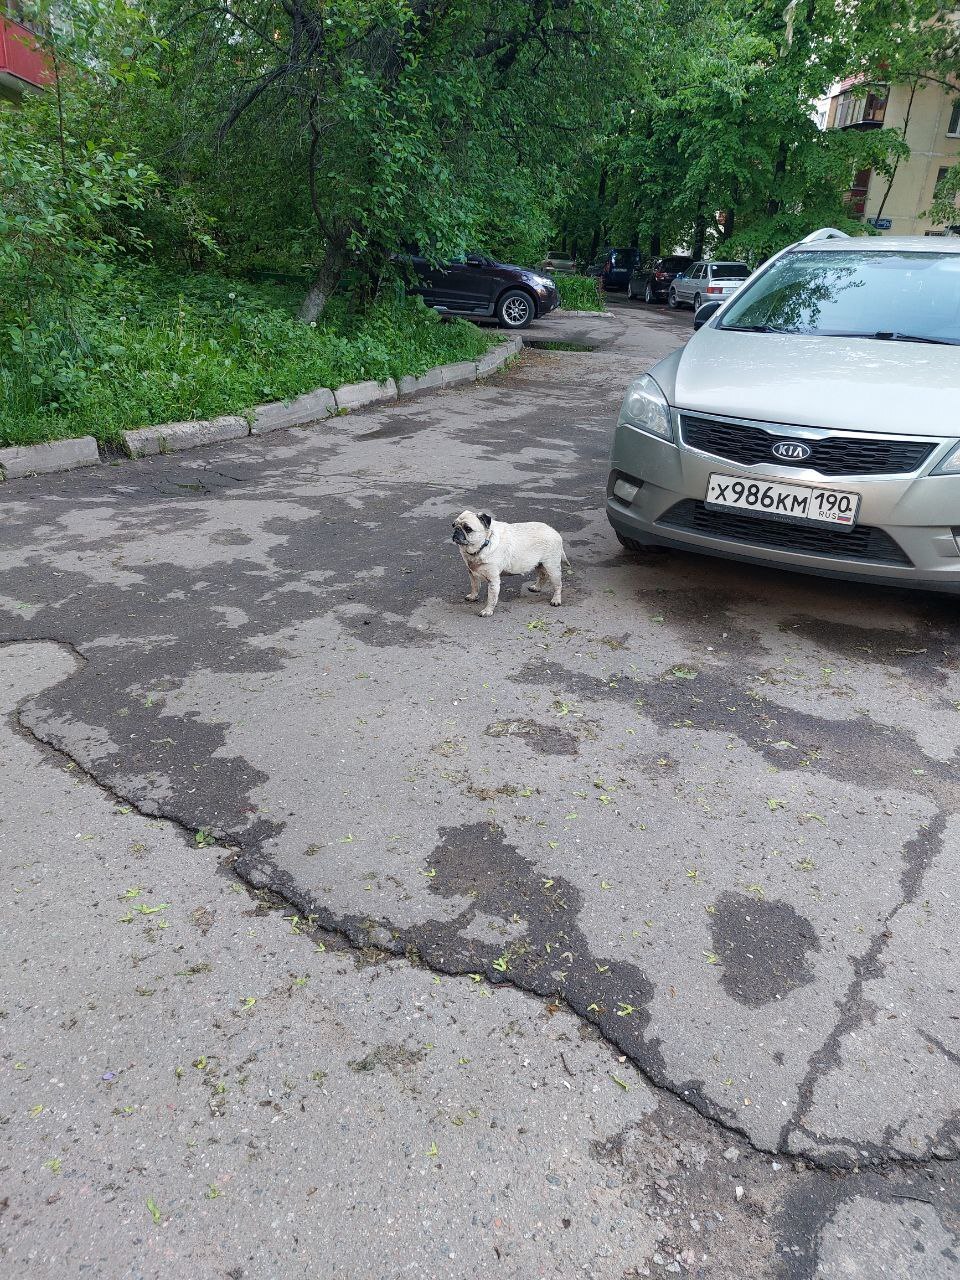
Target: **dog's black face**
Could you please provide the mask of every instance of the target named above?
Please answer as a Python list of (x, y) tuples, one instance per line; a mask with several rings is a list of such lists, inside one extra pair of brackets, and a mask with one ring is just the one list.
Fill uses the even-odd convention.
[(469, 550), (480, 546), (485, 542), (493, 518), (487, 513), (476, 514), (470, 511), (465, 511), (454, 521), (452, 539), (457, 545), (462, 546)]

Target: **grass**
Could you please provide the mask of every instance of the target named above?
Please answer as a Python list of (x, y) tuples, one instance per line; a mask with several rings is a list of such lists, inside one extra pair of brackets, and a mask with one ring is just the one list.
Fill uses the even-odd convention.
[(295, 320), (298, 292), (286, 286), (237, 280), (210, 273), (174, 276), (150, 266), (104, 274), (67, 304), (52, 299), (34, 304), (29, 323), (0, 309), (0, 445), (27, 444), (87, 434), (116, 445), (123, 429), (241, 412), (259, 403), (288, 398), (317, 387), (422, 373), (434, 365), (482, 357), (495, 337), (464, 320), (445, 322), (419, 301), (398, 297), (354, 314), (343, 300), (335, 300), (314, 327)]
[(559, 290), (561, 307), (572, 310), (604, 312), (607, 307), (597, 279), (584, 276), (558, 273), (553, 276)]

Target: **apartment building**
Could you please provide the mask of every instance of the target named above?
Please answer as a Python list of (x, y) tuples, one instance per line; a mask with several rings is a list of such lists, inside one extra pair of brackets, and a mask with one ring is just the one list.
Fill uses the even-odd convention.
[(924, 234), (939, 235), (960, 232), (960, 208), (955, 228), (934, 226), (926, 215), (937, 183), (960, 158), (960, 86), (955, 92), (931, 81), (921, 81), (916, 84), (865, 84), (854, 79), (836, 85), (821, 116), (822, 127), (861, 130), (884, 128), (896, 130), (904, 136), (912, 154), (900, 162), (892, 180), (869, 169), (856, 173), (846, 201), (851, 215), (873, 225), (880, 233), (894, 235)]

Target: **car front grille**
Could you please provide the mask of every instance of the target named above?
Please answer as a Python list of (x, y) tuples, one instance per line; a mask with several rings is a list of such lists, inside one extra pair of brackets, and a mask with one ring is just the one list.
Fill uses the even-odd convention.
[[(779, 467), (813, 470), (825, 476), (880, 475), (907, 474), (917, 471), (936, 447), (935, 442), (847, 437), (801, 438), (758, 427), (681, 414), (681, 436), (685, 444), (700, 451), (744, 465), (774, 464)], [(778, 442), (807, 444), (813, 452), (808, 459), (792, 461), (774, 456), (770, 449)]]
[(706, 508), (702, 502), (688, 498), (676, 504), (659, 518), (657, 525), (760, 547), (832, 558), (909, 566), (913, 563), (899, 545), (883, 530), (866, 526), (858, 526), (842, 532), (827, 528), (796, 524), (730, 512), (720, 512)]

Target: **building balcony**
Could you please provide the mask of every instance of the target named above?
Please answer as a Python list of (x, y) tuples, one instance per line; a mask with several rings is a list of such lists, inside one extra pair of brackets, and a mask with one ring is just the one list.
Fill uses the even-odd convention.
[(6, 90), (18, 96), (28, 89), (39, 89), (48, 83), (52, 77), (49, 60), (38, 44), (35, 34), (27, 23), (16, 18), (16, 5), (9, 0), (0, 0), (0, 90)]
[(847, 90), (837, 95), (833, 103), (831, 127), (841, 129), (869, 130), (883, 127), (888, 98), (888, 90), (886, 86), (879, 86), (874, 90), (866, 92), (863, 88)]

